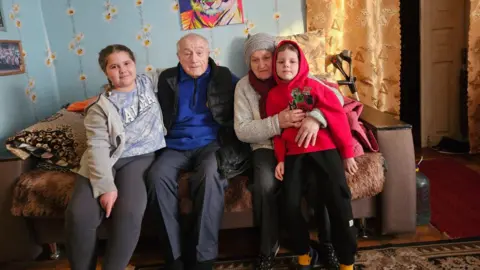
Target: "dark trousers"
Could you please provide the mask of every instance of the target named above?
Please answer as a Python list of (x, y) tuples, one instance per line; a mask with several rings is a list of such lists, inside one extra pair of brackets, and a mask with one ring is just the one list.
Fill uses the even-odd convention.
[[(274, 172), (277, 162), (272, 149), (263, 148), (253, 151), (252, 156), (253, 178), (253, 207), (255, 222), (260, 231), (260, 253), (267, 256), (272, 253), (274, 246), (279, 240), (280, 223), (281, 223), (279, 212), (282, 204), (281, 189), (282, 182), (275, 178)], [(330, 242), (330, 225), (327, 212), (325, 207), (318, 207), (323, 201), (317, 201), (317, 192), (309, 192), (317, 187), (315, 171), (305, 171), (304, 175), (307, 180), (303, 193), (308, 202), (309, 206), (315, 207), (315, 214), (318, 226), (319, 241), (323, 242)]]
[[(113, 167), (115, 174), (115, 183), (118, 191), (118, 195), (110, 216), (111, 222), (105, 255), (103, 259), (103, 269), (114, 270), (125, 269), (133, 253), (138, 241), (143, 217), (147, 201), (147, 194), (144, 179), (145, 173), (154, 160), (154, 154), (119, 159)], [(97, 258), (96, 253), (97, 229), (104, 219), (105, 213), (98, 200), (94, 198), (90, 181), (82, 176), (77, 176), (73, 193), (65, 214), (66, 245), (68, 258), (72, 270), (85, 270), (96, 269)]]
[(285, 222), (287, 229), (292, 241), (292, 249), (297, 254), (305, 254), (309, 252), (309, 237), (308, 226), (301, 212), (301, 204), (302, 194), (307, 181), (302, 174), (305, 170), (314, 170), (317, 177), (318, 198), (321, 205), (325, 204), (328, 211), (331, 227), (331, 233), (332, 243), (337, 253), (340, 263), (348, 265), (353, 264), (357, 246), (356, 239), (356, 230), (353, 224), (353, 217), (351, 205), (351, 194), (346, 182), (345, 172), (343, 167), (343, 163), (337, 150), (329, 150), (299, 155), (290, 155), (285, 158), (285, 172), (283, 186), (286, 207), (285, 212), (286, 217)]
[(253, 182), (253, 209), (255, 222), (260, 231), (260, 252), (266, 256), (270, 255), (274, 246), (279, 241), (279, 197), (281, 182), (276, 179), (274, 175), (275, 166), (277, 162), (272, 149), (258, 149), (252, 152)]
[[(167, 261), (173, 261), (181, 257), (185, 260), (195, 260), (199, 262), (214, 260), (218, 255), (218, 237), (224, 210), (224, 196), (225, 190), (228, 185), (228, 181), (219, 175), (215, 153), (219, 148), (218, 143), (214, 142), (206, 146), (198, 149), (186, 151), (179, 151), (167, 148), (162, 150), (152, 166), (148, 175), (149, 202), (153, 209), (158, 209), (163, 225), (163, 231), (167, 236)], [(193, 175), (188, 179), (190, 194), (193, 204), (194, 227), (185, 231), (181, 230), (179, 207), (178, 178), (181, 170), (194, 171)]]

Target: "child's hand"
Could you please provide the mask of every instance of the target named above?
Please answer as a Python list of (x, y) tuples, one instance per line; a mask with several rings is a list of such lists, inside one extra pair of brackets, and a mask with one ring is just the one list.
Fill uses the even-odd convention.
[(278, 180), (283, 181), (284, 167), (284, 162), (279, 162), (276, 167), (275, 170), (275, 176)]
[(358, 169), (358, 167), (354, 158), (348, 158), (344, 160), (344, 166), (345, 170), (348, 174), (352, 175), (356, 173)]

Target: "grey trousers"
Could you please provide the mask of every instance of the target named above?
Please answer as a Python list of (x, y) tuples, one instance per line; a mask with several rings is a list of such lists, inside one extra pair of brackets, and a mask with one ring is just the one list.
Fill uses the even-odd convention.
[[(215, 153), (219, 148), (218, 143), (214, 142), (206, 146), (198, 149), (186, 151), (179, 151), (171, 149), (163, 149), (152, 166), (147, 177), (149, 197), (149, 202), (153, 209), (157, 208), (160, 213), (163, 224), (163, 229), (168, 238), (167, 253), (167, 261), (174, 261), (182, 256), (183, 260), (202, 262), (216, 259), (218, 255), (218, 237), (224, 210), (224, 196), (225, 190), (228, 185), (228, 181), (219, 175)], [(193, 227), (183, 231), (181, 227), (179, 211), (178, 178), (181, 170), (194, 171), (193, 175), (188, 179), (191, 199), (193, 203)]]
[[(113, 168), (115, 175), (115, 181), (118, 191), (118, 196), (111, 213), (111, 226), (109, 230), (108, 240), (102, 269), (109, 270), (116, 270), (125, 269), (133, 253), (138, 241), (141, 229), (141, 225), (147, 202), (147, 195), (144, 177), (154, 158), (153, 154), (119, 159)], [(65, 213), (66, 247), (69, 262), (72, 270), (85, 270), (96, 269), (97, 258), (96, 253), (97, 229), (104, 219), (105, 213), (98, 200), (93, 197), (92, 188), (89, 180), (79, 175), (76, 180), (74, 190)]]

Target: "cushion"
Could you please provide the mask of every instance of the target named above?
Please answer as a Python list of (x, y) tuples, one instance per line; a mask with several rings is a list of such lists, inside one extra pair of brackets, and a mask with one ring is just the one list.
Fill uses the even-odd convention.
[[(76, 177), (76, 173), (58, 171), (46, 170), (46, 165), (42, 167), (22, 174), (14, 189), (12, 206), (11, 211), (14, 216), (36, 217), (62, 217), (71, 195)], [(348, 176), (347, 181), (352, 194), (352, 199), (359, 199), (374, 196), (382, 191), (385, 180), (384, 177), (384, 163), (383, 156), (379, 153), (367, 153), (364, 155), (356, 158), (359, 168), (358, 173), (353, 176)], [(224, 212), (241, 212), (247, 210), (252, 209), (252, 197), (248, 187), (248, 178), (244, 176), (239, 176), (229, 180), (229, 186), (226, 190)], [(189, 173), (181, 173), (180, 178), (179, 194), (181, 199), (180, 208), (182, 213), (188, 213), (191, 209), (191, 202), (188, 198), (188, 181)]]
[(83, 121), (85, 116), (82, 113), (70, 112), (65, 109), (62, 109), (55, 114), (19, 132), (6, 140), (6, 148), (14, 154), (22, 159), (26, 159), (31, 155), (56, 165), (73, 169), (78, 166), (82, 155), (86, 148), (86, 134)]
[(325, 62), (326, 58), (325, 45), (325, 33), (323, 29), (318, 29), (320, 30), (310, 31), (305, 33), (292, 35), (288, 36), (280, 36), (276, 37), (277, 42), (284, 40), (290, 40), (294, 41), (299, 44), (300, 47), (304, 53), (307, 60), (309, 64), (310, 73), (314, 75), (325, 74)]

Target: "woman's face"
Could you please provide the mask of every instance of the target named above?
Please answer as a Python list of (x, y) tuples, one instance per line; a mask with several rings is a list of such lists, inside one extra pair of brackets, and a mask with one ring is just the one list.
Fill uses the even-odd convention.
[(115, 52), (109, 55), (107, 59), (107, 63), (105, 72), (107, 77), (112, 83), (115, 89), (123, 89), (130, 88), (135, 83), (136, 73), (136, 65), (127, 52), (119, 51), (121, 52)]
[(269, 79), (272, 75), (272, 54), (270, 51), (266, 50), (259, 50), (254, 52), (251, 56), (250, 61), (250, 66), (252, 71), (258, 79), (264, 80)]

